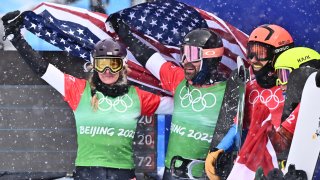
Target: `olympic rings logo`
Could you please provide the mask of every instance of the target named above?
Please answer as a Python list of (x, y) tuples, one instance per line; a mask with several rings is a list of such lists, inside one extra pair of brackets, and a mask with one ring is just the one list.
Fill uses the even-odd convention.
[(127, 111), (128, 108), (132, 107), (133, 103), (133, 100), (126, 94), (113, 100), (110, 98), (105, 96), (100, 92), (98, 92), (96, 93), (99, 99), (98, 102), (98, 109), (102, 111), (107, 111), (111, 109), (112, 108), (114, 108), (115, 111), (120, 112), (122, 113)]
[(179, 96), (181, 101), (181, 105), (184, 109), (185, 108), (191, 105), (192, 109), (196, 112), (200, 112), (204, 110), (206, 108), (211, 108), (215, 106), (216, 102), (216, 96), (212, 93), (207, 93), (203, 95), (202, 95), (201, 91), (197, 89), (193, 89), (191, 92), (190, 89), (185, 86), (180, 90)]
[(279, 105), (284, 102), (284, 98), (281, 96), (276, 95), (279, 90), (281, 94), (281, 89), (279, 88), (273, 92), (269, 89), (264, 89), (264, 90), (260, 92), (257, 90), (252, 90), (249, 95), (249, 103), (253, 105), (253, 104), (257, 103), (258, 100), (260, 100), (260, 102), (266, 105), (270, 110), (274, 110), (274, 109), (278, 108)]

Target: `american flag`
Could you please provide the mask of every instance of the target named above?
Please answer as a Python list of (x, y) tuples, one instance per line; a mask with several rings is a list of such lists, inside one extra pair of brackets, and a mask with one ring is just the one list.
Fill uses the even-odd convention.
[[(211, 13), (187, 5), (183, 3), (171, 0), (141, 4), (123, 10), (118, 12), (121, 18), (134, 29), (135, 34), (144, 42), (158, 51), (169, 60), (175, 61), (178, 64), (180, 57), (179, 47), (184, 36), (190, 31), (197, 28), (204, 27), (210, 28), (219, 34), (223, 39), (225, 51), (220, 68), (225, 74), (229, 74), (232, 70), (236, 68), (236, 60), (237, 56), (245, 57), (245, 48), (248, 36), (236, 28)], [(108, 15), (98, 13), (94, 13), (84, 9), (51, 3), (40, 3), (33, 11), (25, 12), (25, 28), (39, 37), (67, 52), (75, 56), (83, 58), (86, 61), (90, 61), (93, 45), (99, 40), (116, 36), (108, 26), (104, 26)], [(129, 74), (129, 80), (156, 89), (162, 90), (158, 79), (157, 79), (137, 62), (132, 54), (128, 51), (128, 56), (129, 60), (128, 65), (131, 70)]]
[(179, 63), (180, 57), (180, 46), (183, 40), (183, 37), (189, 32), (198, 28), (209, 28), (213, 30), (222, 37), (225, 48), (225, 52), (222, 61), (222, 70), (228, 74), (229, 72), (237, 67), (236, 62), (237, 56), (241, 56), (244, 60), (246, 51), (245, 49), (248, 37), (247, 35), (211, 13), (192, 7), (180, 2), (169, 0), (161, 0), (163, 1), (152, 3), (145, 3), (129, 8), (123, 10), (118, 13), (123, 21), (130, 26), (136, 34), (138, 36), (148, 44), (152, 46), (166, 57)]
[(87, 10), (50, 3), (43, 3), (38, 6), (33, 11), (28, 11), (24, 12), (25, 16), (24, 21), (25, 28), (34, 34), (38, 37), (63, 50), (75, 56), (83, 58), (86, 61), (90, 61), (90, 53), (93, 48), (95, 43), (102, 39), (107, 38), (104, 26), (105, 21), (107, 16), (94, 13), (87, 11)]

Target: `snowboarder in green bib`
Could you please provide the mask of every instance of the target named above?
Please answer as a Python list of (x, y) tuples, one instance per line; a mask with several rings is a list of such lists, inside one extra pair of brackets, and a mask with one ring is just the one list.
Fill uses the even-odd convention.
[(90, 180), (94, 179), (105, 180), (109, 179), (124, 180), (135, 179), (133, 152), (132, 144), (136, 129), (137, 122), (141, 115), (151, 115), (155, 113), (164, 114), (171, 114), (173, 104), (170, 97), (161, 97), (128, 84), (127, 81), (127, 72), (126, 61), (127, 51), (124, 45), (112, 39), (104, 39), (95, 44), (93, 54), (93, 75), (87, 80), (78, 78), (62, 72), (58, 68), (51, 64), (42, 57), (25, 41), (20, 32), (24, 16), (23, 12), (19, 17), (19, 12), (9, 13), (2, 18), (5, 30), (5, 37), (11, 35), (15, 36), (10, 40), (25, 61), (35, 73), (59, 92), (63, 97), (73, 111), (76, 123), (78, 150), (77, 148), (76, 167), (74, 178), (76, 180)]
[[(160, 80), (163, 88), (171, 92), (174, 97), (174, 109), (165, 163), (165, 171), (163, 179), (189, 178), (186, 172), (176, 171), (172, 167), (179, 166), (179, 160), (174, 160), (180, 157), (187, 159), (205, 159), (209, 148), (218, 117), (221, 106), (226, 85), (224, 76), (218, 70), (218, 66), (222, 58), (224, 50), (222, 39), (214, 32), (205, 28), (201, 28), (190, 31), (183, 39), (181, 50), (181, 67), (168, 60), (158, 52), (139, 41), (136, 37), (132, 35), (129, 27), (124, 23), (112, 15), (108, 20), (112, 25), (115, 31), (140, 63), (145, 67), (156, 77)], [(200, 177), (204, 175), (204, 163), (200, 163), (192, 168), (192, 177)]]

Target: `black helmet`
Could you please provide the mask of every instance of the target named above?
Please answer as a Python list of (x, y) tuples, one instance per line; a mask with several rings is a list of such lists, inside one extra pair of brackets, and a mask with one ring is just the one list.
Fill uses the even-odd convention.
[[(192, 58), (197, 57), (202, 63), (199, 71), (192, 79), (193, 84), (211, 84), (218, 81), (218, 73), (217, 69), (218, 65), (222, 58), (224, 49), (223, 44), (221, 37), (214, 32), (209, 29), (203, 28), (199, 28), (201, 29), (196, 29), (190, 32), (185, 36), (183, 40), (183, 44), (181, 49), (182, 61), (183, 61), (189, 57), (185, 57), (186, 52), (191, 52), (185, 49), (191, 47), (199, 49), (196, 55), (192, 55), (191, 54)], [(188, 58), (191, 60), (193, 59)]]
[(123, 44), (112, 39), (103, 39), (105, 40), (101, 40), (95, 44), (93, 53), (93, 57), (107, 57), (111, 56), (112, 57), (116, 57), (125, 58), (127, 54), (126, 48)]
[(202, 29), (196, 29), (188, 33), (184, 38), (183, 44), (186, 45), (190, 45), (205, 48), (203, 49), (216, 48), (223, 47), (222, 39), (217, 34), (210, 30), (205, 28), (200, 28)]
[(126, 56), (127, 54), (126, 48), (123, 44), (112, 39), (105, 39), (96, 43), (94, 47), (92, 62), (93, 68), (97, 71), (101, 73), (105, 72), (108, 68), (112, 73), (116, 73), (122, 70), (127, 60)]

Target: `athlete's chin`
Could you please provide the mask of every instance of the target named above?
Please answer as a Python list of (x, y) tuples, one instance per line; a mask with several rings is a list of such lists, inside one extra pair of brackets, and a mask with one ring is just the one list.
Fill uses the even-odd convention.
[(260, 71), (258, 70), (262, 69), (263, 65), (254, 65), (253, 63), (252, 67), (254, 71)]
[(105, 78), (100, 78), (103, 83), (107, 85), (112, 85), (117, 82), (117, 79), (119, 78), (115, 77), (111, 77), (113, 78), (107, 77), (103, 77)]

